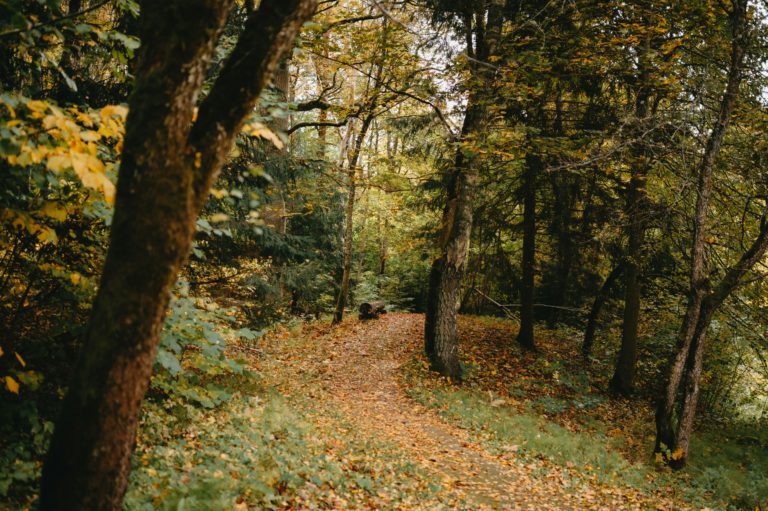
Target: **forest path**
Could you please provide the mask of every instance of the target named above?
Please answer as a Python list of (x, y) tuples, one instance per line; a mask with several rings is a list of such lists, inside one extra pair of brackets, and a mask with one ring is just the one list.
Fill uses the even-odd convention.
[[(402, 385), (399, 368), (422, 350), (423, 315), (392, 313), (370, 321), (349, 320), (334, 328), (324, 328), (310, 337), (311, 341), (298, 349), (282, 346), (282, 353), (273, 353), (286, 377), (292, 381), (293, 392), (300, 392), (311, 399), (327, 403), (331, 409), (338, 411), (349, 423), (373, 439), (389, 441), (405, 452), (408, 457), (428, 471), (439, 474), (452, 494), (470, 509), (528, 510), (639, 509), (656, 509), (654, 505), (613, 488), (573, 482), (564, 470), (508, 452), (495, 456), (470, 437), (470, 432), (444, 420), (434, 412), (409, 398)], [(275, 350), (275, 344), (270, 343), (269, 352)]]

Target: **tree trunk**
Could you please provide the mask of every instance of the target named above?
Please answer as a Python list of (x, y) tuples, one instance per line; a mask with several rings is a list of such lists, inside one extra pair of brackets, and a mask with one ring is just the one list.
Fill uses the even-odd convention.
[(342, 321), (348, 295), (353, 253), (354, 216), (354, 210), (356, 191), (356, 181), (357, 167), (363, 143), (374, 115), (369, 115), (364, 120), (355, 141), (353, 152), (349, 159), (347, 175), (348, 181), (348, 194), (345, 209), (345, 221), (342, 275), (332, 324), (337, 324)]
[[(389, 218), (385, 216), (383, 223), (383, 227), (381, 227), (381, 218), (379, 218), (379, 225), (381, 229), (379, 244), (379, 266), (378, 270), (379, 276), (384, 276), (386, 272), (386, 265), (388, 257), (388, 240)], [(381, 285), (381, 279), (379, 279), (379, 288)]]
[[(466, 148), (462, 147), (456, 150), (455, 162), (443, 215), (443, 229), (439, 245), (440, 254), (433, 263), (430, 273), (425, 322), (425, 352), (429, 358), (433, 369), (442, 374), (457, 379), (461, 378), (456, 320), (460, 286), (469, 249), (471, 233), (474, 195), (479, 172), (477, 156), (472, 154), (465, 155)], [(467, 16), (467, 54), (483, 61), (495, 53), (500, 40), (503, 21), (503, 1), (493, 0), (488, 3), (487, 14), (482, 7), (477, 14), (478, 20), (487, 18), (484, 32), (479, 25), (475, 32), (477, 49), (472, 48), (473, 35), (471, 16)], [(466, 141), (472, 136), (483, 131), (487, 120), (487, 108), (474, 92), (469, 98), (461, 133), (461, 143)], [(492, 83), (494, 76), (485, 66), (471, 65), (473, 77), (480, 79), (482, 89), (488, 88)]]
[(610, 388), (613, 392), (625, 396), (631, 395), (634, 391), (636, 372), (638, 345), (638, 335), (641, 299), (640, 276), (640, 263), (645, 233), (645, 189), (647, 173), (644, 158), (638, 163), (644, 166), (635, 169), (632, 175), (628, 192), (627, 210), (629, 219), (627, 254), (624, 265), (624, 278), (625, 290), (621, 345), (613, 377), (610, 382)]
[[(556, 306), (564, 306), (569, 302), (571, 273), (576, 257), (572, 230), (574, 197), (577, 186), (571, 180), (567, 173), (561, 176), (561, 182), (554, 178), (556, 219), (553, 223), (553, 228), (557, 241), (557, 267), (555, 273), (555, 284), (550, 303)], [(551, 308), (547, 315), (547, 322), (549, 327), (553, 329), (559, 320), (562, 309)]]
[(586, 358), (590, 356), (594, 344), (594, 340), (599, 314), (603, 306), (609, 297), (611, 289), (623, 270), (624, 266), (622, 261), (613, 268), (604, 282), (595, 298), (589, 313), (587, 324), (585, 331), (582, 347), (582, 355)]
[(251, 19), (207, 98), (202, 102), (196, 123), (192, 123), (193, 111), (216, 41), (232, 3), (228, 0), (159, 1), (141, 3), (142, 49), (128, 117), (109, 248), (88, 328), (84, 347), (52, 439), (42, 477), (40, 510), (119, 510), (127, 484), (141, 403), (147, 389), (171, 290), (190, 249), (197, 216), (243, 122), (284, 50), (288, 48), (304, 20), (315, 10), (314, 0), (264, 1)]
[[(764, 254), (768, 243), (768, 226), (763, 216), (760, 235), (734, 266), (729, 269), (715, 290), (711, 291), (711, 273), (708, 267), (705, 241), (708, 229), (709, 200), (711, 195), (713, 168), (738, 98), (744, 56), (748, 45), (747, 14), (748, 0), (736, 0), (730, 14), (732, 29), (731, 57), (726, 85), (716, 123), (709, 136), (698, 172), (697, 197), (691, 255), (691, 264), (688, 305), (678, 341), (678, 348), (671, 361), (665, 390), (657, 405), (655, 452), (671, 451), (670, 466), (677, 469), (684, 467), (687, 460), (698, 393), (706, 334), (714, 312), (737, 286), (742, 278)], [(679, 419), (675, 425), (675, 410), (679, 405), (680, 409)], [(678, 402), (682, 381), (682, 406)]]
[(649, 118), (649, 102), (651, 94), (648, 82), (647, 60), (651, 45), (647, 42), (640, 52), (639, 89), (636, 94), (635, 105), (635, 127), (632, 134), (637, 138), (631, 145), (632, 161), (630, 182), (628, 187), (625, 212), (628, 238), (625, 260), (624, 277), (625, 292), (621, 343), (613, 377), (609, 384), (610, 390), (618, 395), (629, 396), (634, 392), (637, 360), (641, 299), (640, 277), (642, 254), (646, 225), (646, 185), (649, 163), (646, 154), (647, 141), (643, 139)]
[[(430, 274), (425, 323), (425, 351), (430, 359), (433, 370), (453, 378), (461, 378), (459, 359), (456, 319), (461, 280), (468, 253), (472, 223), (472, 205), (478, 173), (477, 164), (473, 157), (468, 157), (460, 150), (456, 153), (455, 170), (449, 189), (447, 204), (443, 216), (443, 231), (440, 242), (441, 254), (433, 263)], [(486, 114), (485, 109), (476, 105), (471, 97), (462, 128), (464, 136), (479, 130)]]
[[(59, 62), (59, 67), (62, 74), (73, 80), (79, 75), (77, 65), (80, 59), (80, 54), (79, 47), (68, 44), (62, 45), (62, 53)], [(55, 91), (53, 95), (59, 103), (75, 103), (79, 98), (76, 90), (73, 90), (71, 86), (62, 75), (57, 81)], [(71, 16), (81, 11), (83, 6), (81, 0), (68, 0), (67, 7), (67, 15)]]
[(536, 223), (536, 179), (542, 168), (542, 161), (539, 155), (527, 153), (522, 185), (523, 195), (523, 243), (521, 265), (522, 274), (520, 295), (521, 301), (520, 318), (520, 329), (516, 340), (524, 349), (535, 350), (534, 329), (534, 295)]
[(461, 370), (458, 347), (456, 318), (457, 314), (457, 305), (462, 267), (458, 267), (446, 258), (441, 257), (434, 261), (430, 274), (429, 286), (426, 315), (429, 320), (425, 327), (425, 339), (432, 342), (426, 342), (425, 349), (430, 360), (432, 369), (443, 375), (456, 379), (461, 379)]

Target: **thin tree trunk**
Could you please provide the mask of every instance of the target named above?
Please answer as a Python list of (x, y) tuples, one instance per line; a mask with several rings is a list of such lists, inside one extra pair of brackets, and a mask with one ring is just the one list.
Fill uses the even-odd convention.
[[(379, 275), (384, 277), (386, 270), (386, 264), (388, 257), (388, 241), (389, 219), (385, 216), (382, 228), (381, 229), (379, 248)], [(381, 218), (379, 218), (379, 224), (381, 227)], [(379, 286), (381, 283), (381, 278), (379, 281)]]
[[(691, 264), (688, 305), (678, 341), (678, 348), (671, 361), (665, 390), (657, 405), (655, 452), (673, 451), (669, 463), (674, 468), (682, 468), (687, 461), (701, 373), (701, 363), (706, 335), (713, 313), (735, 288), (744, 274), (762, 257), (768, 244), (768, 227), (763, 217), (760, 234), (748, 251), (743, 254), (738, 263), (729, 269), (715, 291), (709, 292), (711, 276), (708, 266), (705, 241), (708, 230), (709, 201), (711, 194), (713, 168), (738, 98), (744, 56), (748, 45), (747, 16), (748, 0), (736, 0), (731, 11), (732, 37), (731, 57), (726, 85), (717, 120), (709, 137), (698, 171), (697, 196), (691, 256)], [(675, 409), (678, 405), (681, 384), (684, 380), (680, 420), (675, 424)]]
[(347, 175), (348, 183), (348, 194), (345, 209), (345, 220), (342, 273), (340, 287), (332, 324), (337, 324), (342, 321), (348, 295), (353, 253), (354, 215), (354, 210), (356, 191), (357, 167), (363, 143), (374, 115), (367, 115), (356, 138), (352, 154), (349, 159)]
[(522, 274), (520, 295), (521, 301), (520, 318), (520, 329), (516, 341), (524, 348), (530, 350), (536, 350), (534, 335), (535, 263), (536, 219), (536, 179), (542, 168), (542, 161), (539, 155), (528, 153), (526, 157), (526, 163), (523, 175), (523, 243), (521, 265)]
[(625, 286), (624, 309), (621, 344), (613, 377), (610, 382), (610, 389), (617, 394), (628, 396), (634, 392), (636, 372), (638, 345), (638, 334), (640, 315), (641, 298), (640, 275), (640, 263), (645, 234), (645, 189), (647, 173), (644, 159), (640, 159), (641, 168), (636, 168), (632, 175), (628, 192), (627, 210), (629, 219), (627, 254), (624, 265), (624, 282)]
[(232, 3), (228, 0), (167, 1), (141, 3), (142, 51), (127, 123), (109, 247), (97, 296), (94, 302), (81, 357), (55, 429), (43, 471), (40, 510), (120, 510), (126, 488), (141, 403), (147, 389), (171, 290), (191, 247), (196, 218), (246, 116), (251, 112), (259, 95), (282, 53), (290, 46), (301, 24), (313, 13), (316, 3), (312, 0), (265, 0), (246, 24), (246, 28), (208, 96), (201, 104), (197, 121), (192, 124), (193, 110), (220, 32)]
[[(68, 44), (62, 45), (62, 54), (59, 63), (59, 67), (62, 73), (72, 80), (79, 75), (77, 67), (80, 57), (79, 47)], [(77, 90), (73, 90), (70, 84), (62, 75), (57, 82), (57, 85), (54, 93), (56, 99), (61, 103), (71, 103), (78, 100)], [(69, 0), (67, 6), (67, 15), (71, 15), (79, 12), (83, 9), (82, 0)]]
[(590, 310), (584, 336), (582, 347), (582, 355), (586, 358), (590, 356), (593, 348), (598, 316), (603, 306), (610, 295), (611, 289), (623, 270), (624, 266), (622, 261), (613, 268), (604, 282), (595, 298)]
[[(573, 217), (572, 208), (574, 200), (574, 185), (567, 174), (561, 176), (562, 181), (558, 183), (558, 179), (553, 179), (553, 186), (555, 190), (555, 220), (552, 225), (557, 241), (557, 265), (555, 273), (556, 282), (550, 303), (556, 306), (562, 306), (569, 302), (570, 288), (569, 283), (575, 258), (572, 228)], [(548, 311), (547, 322), (549, 327), (553, 328), (560, 319), (561, 309), (553, 308)]]
[(625, 259), (624, 278), (624, 304), (621, 343), (613, 376), (609, 384), (611, 391), (619, 395), (628, 396), (634, 392), (636, 373), (638, 346), (638, 335), (640, 320), (641, 296), (640, 276), (642, 255), (646, 226), (646, 184), (648, 172), (648, 161), (646, 154), (645, 130), (648, 120), (650, 91), (648, 87), (647, 56), (650, 50), (649, 42), (641, 51), (640, 61), (639, 86), (635, 102), (635, 121), (637, 125), (633, 131), (636, 138), (631, 147), (632, 156), (631, 177), (627, 192), (625, 215), (628, 223), (627, 227), (628, 239)]

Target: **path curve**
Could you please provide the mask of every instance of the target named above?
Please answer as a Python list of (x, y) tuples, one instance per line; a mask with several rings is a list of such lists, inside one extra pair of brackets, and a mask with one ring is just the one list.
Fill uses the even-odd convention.
[(423, 315), (394, 313), (366, 322), (352, 320), (328, 332), (311, 345), (311, 353), (302, 353), (299, 358), (314, 360), (312, 369), (302, 364), (302, 371), (310, 370), (322, 376), (319, 399), (329, 399), (349, 422), (373, 438), (386, 439), (413, 455), (413, 459), (428, 470), (439, 472), (458, 494), (463, 494), (473, 509), (528, 510), (625, 510), (670, 509), (658, 501), (652, 503), (638, 493), (581, 483), (574, 487), (571, 479), (562, 469), (509, 453), (496, 457), (473, 440), (467, 431), (445, 421), (434, 412), (409, 398), (401, 385), (399, 368), (422, 349)]

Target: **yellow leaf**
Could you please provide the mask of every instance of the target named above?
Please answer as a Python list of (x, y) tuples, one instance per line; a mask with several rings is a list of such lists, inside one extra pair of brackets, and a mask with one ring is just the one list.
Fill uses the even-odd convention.
[(15, 355), (17, 359), (22, 366), (22, 367), (26, 367), (26, 363), (20, 355), (16, 352), (14, 352)]
[(48, 103), (38, 100), (31, 100), (26, 103), (27, 107), (34, 112), (42, 112), (48, 109)]
[(41, 213), (46, 216), (59, 221), (64, 221), (67, 216), (67, 212), (65, 208), (61, 207), (61, 205), (55, 202), (47, 202), (41, 210)]
[(217, 214), (213, 214), (210, 218), (210, 222), (215, 223), (223, 222), (229, 220), (229, 216), (227, 214), (221, 213), (215, 213)]
[(124, 106), (120, 105), (107, 105), (101, 109), (100, 114), (104, 121), (112, 117), (117, 117), (123, 119), (127, 116), (128, 109)]
[(8, 110), (10, 114), (11, 118), (16, 118), (16, 112), (14, 108), (8, 103), (4, 101), (0, 100), (0, 103), (3, 103)]
[(71, 151), (70, 154), (72, 167), (77, 175), (83, 180), (83, 175), (88, 172), (88, 168), (87, 155), (82, 153), (74, 152)]
[(108, 203), (112, 204), (114, 200), (115, 190), (114, 184), (109, 180), (105, 174), (101, 173), (87, 171), (79, 176), (84, 186), (91, 189), (101, 191)]
[(77, 120), (81, 122), (84, 126), (88, 127), (92, 127), (94, 124), (93, 119), (88, 115), (84, 113), (78, 111), (77, 116)]
[(56, 172), (60, 172), (72, 166), (70, 158), (63, 155), (55, 155), (49, 157), (46, 164), (47, 169)]
[(76, 285), (81, 281), (82, 277), (79, 273), (75, 272), (74, 271), (71, 275), (70, 273), (70, 279), (72, 283)]
[(34, 147), (30, 147), (28, 151), (30, 156), (31, 162), (36, 164), (41, 163), (48, 153), (48, 148), (45, 146), (38, 146)]
[(200, 152), (196, 152), (195, 154), (194, 163), (194, 167), (198, 169), (201, 167), (201, 163), (202, 153)]
[(13, 393), (18, 394), (19, 392), (19, 384), (10, 376), (6, 376), (5, 378), (5, 382), (7, 390)]
[(671, 455), (671, 459), (674, 460), (679, 460), (683, 458), (684, 456), (684, 452), (682, 448), (677, 448)]
[(1, 346), (0, 348), (0, 357), (3, 356), (4, 353)]
[(261, 138), (272, 142), (276, 148), (281, 149), (284, 147), (282, 140), (270, 129), (266, 126), (258, 122), (254, 122), (244, 126), (243, 132), (251, 136)]
[(94, 142), (100, 140), (101, 136), (97, 131), (89, 130), (84, 131), (80, 132), (80, 137), (82, 141), (89, 142)]
[(40, 229), (35, 233), (37, 238), (41, 243), (46, 244), (50, 243), (55, 244), (58, 242), (58, 237), (55, 230), (48, 227), (40, 226)]

